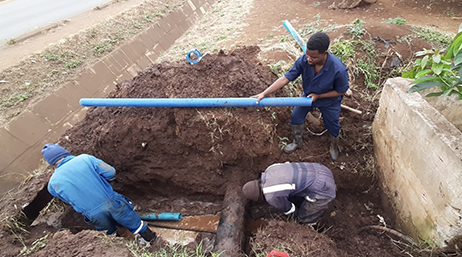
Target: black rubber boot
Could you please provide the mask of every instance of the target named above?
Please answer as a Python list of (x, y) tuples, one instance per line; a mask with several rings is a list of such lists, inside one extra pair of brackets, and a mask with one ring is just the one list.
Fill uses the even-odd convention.
[(294, 138), (293, 142), (285, 146), (284, 151), (284, 152), (289, 153), (293, 152), (294, 151), (298, 148), (302, 146), (303, 142), (302, 138), (303, 136), (304, 128), (304, 124), (300, 124), (302, 125), (292, 125), (292, 132), (294, 136)]
[(329, 151), (331, 155), (332, 160), (337, 160), (339, 153), (339, 149), (338, 145), (339, 139), (338, 135), (337, 137), (330, 136), (330, 147)]
[(156, 233), (151, 231), (148, 227), (144, 232), (140, 233), (141, 237), (148, 242), (154, 241), (156, 238)]

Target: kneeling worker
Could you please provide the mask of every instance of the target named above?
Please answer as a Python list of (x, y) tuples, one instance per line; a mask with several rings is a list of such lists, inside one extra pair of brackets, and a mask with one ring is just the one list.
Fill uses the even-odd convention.
[(122, 195), (114, 191), (109, 182), (115, 178), (116, 172), (114, 168), (101, 160), (91, 155), (83, 154), (77, 156), (73, 156), (66, 150), (57, 144), (45, 144), (41, 152), (43, 156), (49, 164), (56, 168), (48, 183), (48, 190), (53, 196), (58, 198), (71, 205), (75, 210), (84, 216), (86, 222), (93, 225), (97, 230), (107, 230), (107, 234), (112, 234), (119, 228), (125, 228), (134, 234), (140, 234), (142, 238), (149, 242), (155, 239), (156, 235), (148, 228), (147, 223), (143, 222), (138, 214), (134, 211), (134, 207), (128, 199)]
[(336, 197), (336, 187), (332, 173), (328, 168), (321, 164), (317, 163), (291, 163), (287, 162), (270, 165), (261, 175), (261, 179), (249, 181), (243, 186), (242, 190), (245, 197), (256, 202), (261, 201), (265, 201), (272, 206), (286, 215), (293, 215), (300, 223), (305, 224), (313, 225), (317, 223), (321, 217), (324, 211), (328, 208), (328, 204)]

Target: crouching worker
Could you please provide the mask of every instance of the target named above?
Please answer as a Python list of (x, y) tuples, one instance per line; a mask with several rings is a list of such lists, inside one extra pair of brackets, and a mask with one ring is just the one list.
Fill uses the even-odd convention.
[(73, 156), (66, 150), (57, 144), (45, 144), (42, 150), (42, 155), (50, 165), (54, 166), (55, 170), (48, 183), (48, 190), (53, 196), (58, 198), (71, 205), (75, 210), (83, 215), (86, 222), (92, 225), (99, 230), (107, 230), (107, 234), (113, 234), (118, 228), (122, 229), (125, 228), (134, 234), (140, 234), (142, 238), (149, 242), (155, 239), (156, 235), (148, 228), (147, 223), (143, 222), (140, 217), (134, 210), (134, 208), (130, 201), (122, 195), (114, 191), (109, 182), (115, 178), (116, 172), (114, 168), (101, 160), (91, 155), (83, 154), (77, 156)]
[(270, 165), (261, 175), (260, 180), (253, 180), (248, 182), (243, 186), (242, 191), (246, 198), (256, 202), (265, 201), (269, 204), (285, 214), (292, 216), (299, 222), (303, 224), (314, 225), (319, 221), (324, 211), (328, 208), (328, 204), (336, 197), (336, 187), (332, 173), (328, 168), (321, 164), (317, 163), (291, 163), (287, 162)]

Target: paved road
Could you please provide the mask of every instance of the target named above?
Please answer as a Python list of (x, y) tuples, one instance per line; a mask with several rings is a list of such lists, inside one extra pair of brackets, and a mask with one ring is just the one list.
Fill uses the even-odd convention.
[(6, 1), (0, 2), (0, 45), (11, 39), (38, 28), (43, 27), (60, 20), (65, 19), (86, 11), (110, 1), (111, 0), (10, 0)]

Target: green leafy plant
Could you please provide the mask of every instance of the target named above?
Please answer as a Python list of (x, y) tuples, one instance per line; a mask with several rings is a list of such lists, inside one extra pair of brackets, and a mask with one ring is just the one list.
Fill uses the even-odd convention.
[(349, 28), (348, 33), (356, 37), (360, 38), (365, 34), (365, 30), (362, 25), (363, 25), (364, 21), (360, 20), (361, 19), (356, 19), (356, 20), (352, 22), (353, 26)]
[(383, 22), (384, 23), (392, 24), (403, 25), (405, 24), (406, 20), (402, 18), (398, 17), (397, 18), (391, 19), (391, 18)]
[(436, 49), (420, 51), (415, 54), (418, 56), (424, 56), (421, 58), (416, 60), (413, 69), (402, 74), (403, 77), (408, 78), (416, 78), (411, 84), (414, 85), (407, 91), (410, 93), (424, 90), (432, 88), (439, 87), (440, 91), (438, 92), (433, 92), (426, 95), (428, 97), (444, 95), (449, 96), (456, 93), (462, 101), (462, 68), (462, 24), (460, 25), (458, 33), (444, 54), (444, 50)]

